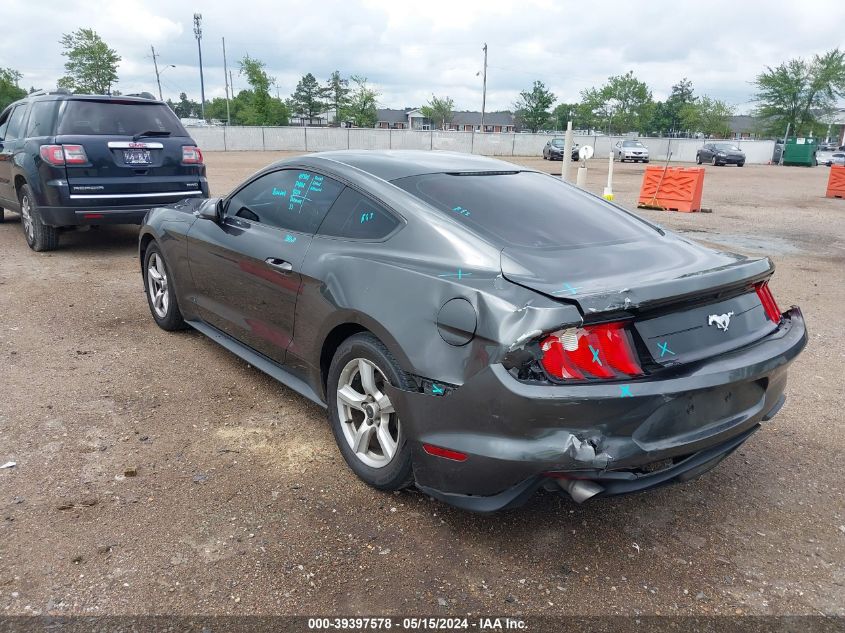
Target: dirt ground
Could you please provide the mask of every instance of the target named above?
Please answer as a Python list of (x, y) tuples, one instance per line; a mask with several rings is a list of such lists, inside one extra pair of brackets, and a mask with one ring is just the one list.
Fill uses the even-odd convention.
[[(17, 218), (0, 226), (0, 463), (17, 462), (0, 473), (0, 614), (579, 614), (845, 614), (845, 509), (842, 480), (844, 446), (842, 309), (845, 304), (845, 200), (823, 198), (828, 169), (750, 166), (707, 168), (703, 202), (712, 214), (642, 211), (645, 216), (692, 238), (744, 253), (771, 255), (778, 267), (771, 287), (781, 306), (802, 305), (812, 340), (791, 371), (786, 408), (733, 456), (697, 481), (635, 496), (596, 500), (581, 506), (543, 492), (520, 510), (485, 517), (451, 509), (414, 491), (386, 495), (364, 486), (344, 465), (322, 411), (195, 332), (167, 333), (156, 328), (146, 305), (136, 255), (136, 227), (120, 227), (64, 234), (59, 251), (39, 255), (26, 247)], [(223, 194), (244, 177), (284, 153), (208, 153), (207, 159), (213, 193)], [(642, 165), (616, 165), (615, 200), (633, 208), (644, 169)], [(606, 162), (592, 161), (587, 186), (598, 193), (604, 185)], [(516, 159), (520, 163), (555, 171), (561, 163)]]

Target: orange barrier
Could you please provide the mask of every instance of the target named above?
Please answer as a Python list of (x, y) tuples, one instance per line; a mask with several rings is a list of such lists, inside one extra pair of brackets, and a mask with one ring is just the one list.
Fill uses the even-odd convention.
[(648, 166), (645, 171), (638, 202), (638, 207), (648, 207), (685, 212), (691, 212), (700, 211), (705, 169), (703, 168), (664, 167)]
[(833, 198), (845, 198), (845, 166), (831, 166), (830, 171), (826, 194), (826, 197)]

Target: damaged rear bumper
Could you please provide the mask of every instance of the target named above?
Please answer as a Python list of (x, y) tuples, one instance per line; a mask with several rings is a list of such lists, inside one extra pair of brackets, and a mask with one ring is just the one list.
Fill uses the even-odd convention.
[[(386, 388), (402, 418), (403, 430), (413, 449), (415, 478), (419, 488), (432, 496), (459, 507), (482, 512), (517, 506), (540, 488), (571, 491), (573, 481), (589, 482), (597, 496), (629, 493), (692, 478), (714, 466), (750, 436), (762, 422), (774, 416), (783, 404), (788, 365), (806, 345), (807, 335), (800, 309), (791, 308), (776, 331), (755, 343), (729, 353), (689, 365), (673, 376), (618, 383), (598, 383), (567, 386), (526, 384), (516, 380), (500, 365), (490, 365), (458, 388), (442, 396)], [(467, 454), (462, 462), (425, 453), (423, 443)]]

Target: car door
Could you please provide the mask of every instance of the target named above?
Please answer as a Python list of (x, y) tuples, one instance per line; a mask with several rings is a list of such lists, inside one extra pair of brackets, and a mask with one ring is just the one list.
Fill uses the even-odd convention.
[(258, 176), (225, 199), (223, 216), (218, 222), (201, 219), (193, 224), (188, 234), (188, 257), (195, 290), (194, 300), (204, 321), (278, 363), (283, 363), (293, 332), (295, 308), (301, 282), (301, 266), (315, 231), (344, 185), (315, 172), (301, 169), (282, 169)]
[(15, 152), (23, 142), (19, 137), (23, 137), (24, 122), (27, 106), (26, 104), (20, 104), (4, 113), (4, 117), (0, 119), (0, 162), (0, 199), (13, 204), (9, 205), (17, 209), (17, 197), (14, 188), (12, 170)]

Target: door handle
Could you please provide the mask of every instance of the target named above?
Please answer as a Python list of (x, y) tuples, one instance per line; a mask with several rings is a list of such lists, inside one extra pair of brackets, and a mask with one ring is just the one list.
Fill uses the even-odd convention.
[(270, 257), (264, 260), (268, 265), (280, 271), (284, 272), (288, 272), (292, 271), (292, 264), (285, 260), (278, 258)]

